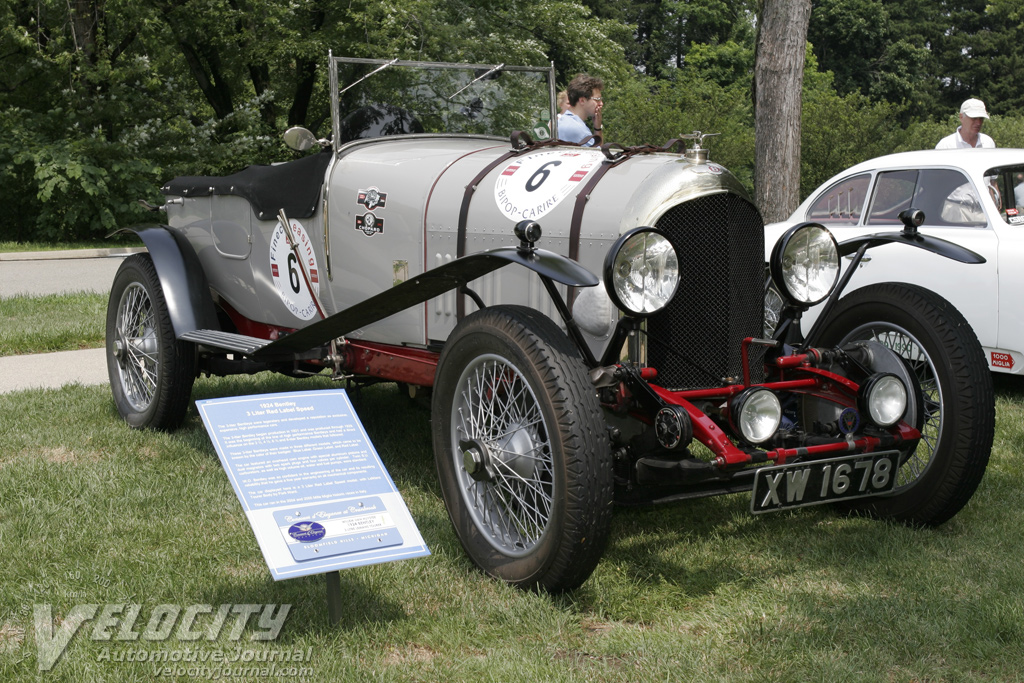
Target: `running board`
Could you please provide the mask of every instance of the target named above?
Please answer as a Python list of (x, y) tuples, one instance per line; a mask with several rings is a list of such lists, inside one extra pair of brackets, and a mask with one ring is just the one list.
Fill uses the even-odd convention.
[(178, 339), (247, 355), (251, 355), (271, 343), (271, 340), (216, 330), (203, 329), (187, 332), (181, 335)]

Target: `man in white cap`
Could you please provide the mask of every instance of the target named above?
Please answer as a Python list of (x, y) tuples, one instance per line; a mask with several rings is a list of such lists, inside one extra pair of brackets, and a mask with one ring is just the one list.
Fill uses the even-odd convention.
[(996, 146), (992, 138), (980, 132), (984, 120), (989, 118), (985, 105), (981, 100), (972, 98), (963, 102), (960, 109), (959, 118), (961, 123), (956, 132), (944, 138), (936, 145), (936, 149), (981, 148), (995, 148)]

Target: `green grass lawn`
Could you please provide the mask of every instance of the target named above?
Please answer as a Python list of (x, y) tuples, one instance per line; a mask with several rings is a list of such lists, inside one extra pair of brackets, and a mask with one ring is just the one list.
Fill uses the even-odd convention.
[(100, 239), (88, 241), (64, 242), (26, 242), (0, 241), (0, 253), (27, 252), (52, 251), (79, 249), (101, 249), (124, 246), (138, 246), (138, 240), (132, 237), (123, 235), (117, 235), (108, 239)]
[[(325, 681), (1020, 681), (1024, 675), (1024, 590), (1020, 557), (1024, 542), (1024, 380), (998, 377), (997, 434), (992, 460), (978, 491), (964, 510), (939, 529), (911, 529), (815, 508), (754, 518), (745, 495), (696, 500), (662, 508), (617, 510), (606, 555), (581, 590), (561, 597), (517, 591), (481, 575), (463, 554), (440, 499), (430, 446), (430, 412), (384, 384), (349, 395), (433, 553), (430, 557), (342, 571), (344, 614), (337, 626), (329, 623), (323, 576), (273, 582), (247, 521), (194, 409), (184, 428), (172, 434), (131, 431), (119, 420), (106, 386), (0, 394), (0, 555), (0, 680), (75, 681), (204, 680), (193, 667), (126, 661), (138, 653), (213, 652), (256, 658), (283, 651), (310, 653), (298, 680)], [(289, 603), (292, 609), (276, 642), (252, 641), (253, 623), (233, 642), (224, 630), (218, 640), (93, 640), (93, 622), (86, 622), (52, 670), (39, 673), (33, 616), (35, 604), (51, 604), (57, 628), (77, 604), (138, 603), (144, 620), (159, 606)], [(298, 380), (259, 376), (198, 380), (193, 398), (330, 387), (328, 379)], [(230, 680), (257, 680), (261, 664), (241, 661), (229, 667)]]
[(106, 311), (108, 294), (80, 292), (36, 297), (21, 295), (0, 298), (0, 356), (61, 351), (89, 348), (98, 348), (104, 345)]

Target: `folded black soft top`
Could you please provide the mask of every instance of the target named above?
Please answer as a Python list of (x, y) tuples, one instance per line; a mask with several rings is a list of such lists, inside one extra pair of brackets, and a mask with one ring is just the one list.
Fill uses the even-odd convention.
[(331, 149), (323, 152), (280, 164), (250, 166), (237, 173), (226, 176), (180, 176), (166, 183), (160, 190), (165, 195), (191, 197), (215, 195), (235, 195), (248, 199), (258, 219), (271, 220), (283, 208), (290, 218), (307, 218), (314, 213), (324, 180), (324, 175), (331, 156)]

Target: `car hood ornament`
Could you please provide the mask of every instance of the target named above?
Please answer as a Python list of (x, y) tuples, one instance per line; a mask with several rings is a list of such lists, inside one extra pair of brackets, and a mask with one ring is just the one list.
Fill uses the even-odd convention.
[(681, 139), (686, 139), (694, 141), (692, 146), (684, 151), (683, 157), (696, 163), (707, 163), (709, 155), (709, 150), (703, 147), (703, 142), (706, 138), (721, 135), (718, 133), (703, 133), (700, 131), (694, 131), (689, 134), (683, 134), (678, 137)]

